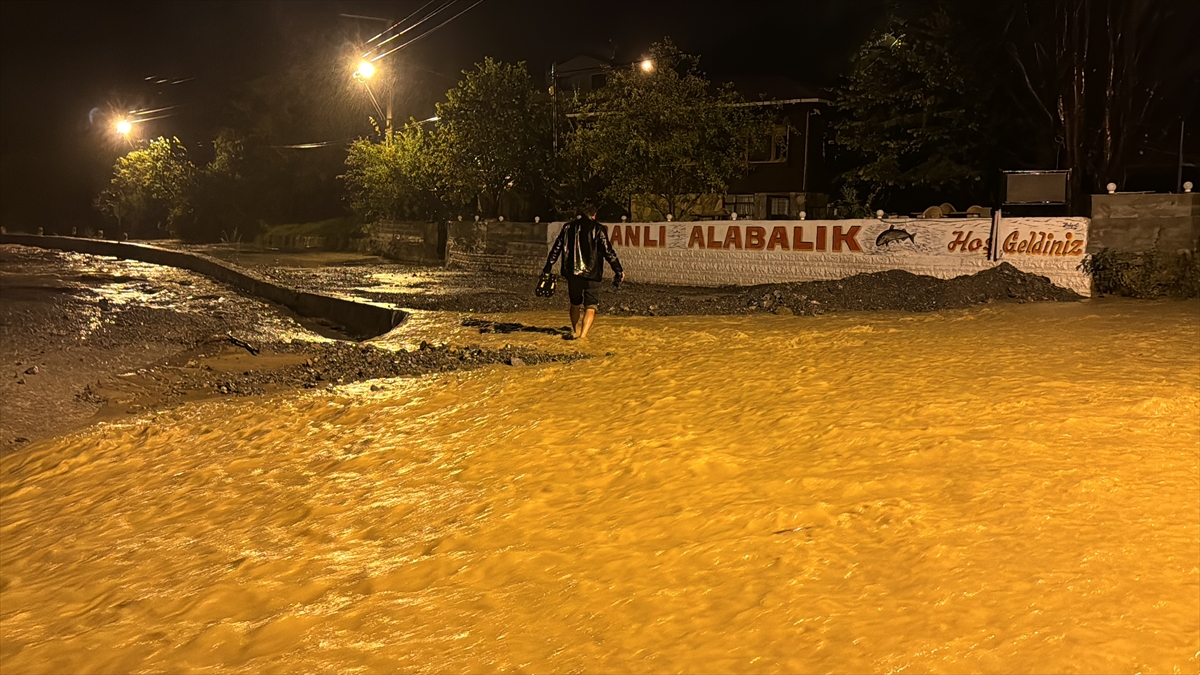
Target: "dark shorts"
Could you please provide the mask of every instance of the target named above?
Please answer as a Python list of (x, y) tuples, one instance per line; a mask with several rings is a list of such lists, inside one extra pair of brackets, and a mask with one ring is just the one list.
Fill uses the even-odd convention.
[(584, 305), (588, 307), (598, 307), (598, 290), (601, 286), (601, 282), (592, 280), (577, 276), (572, 275), (567, 277), (569, 295), (571, 304), (575, 306)]

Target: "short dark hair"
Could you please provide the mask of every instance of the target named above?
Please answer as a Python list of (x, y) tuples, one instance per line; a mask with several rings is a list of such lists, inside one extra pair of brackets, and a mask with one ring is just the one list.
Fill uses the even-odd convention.
[(590, 216), (596, 215), (598, 211), (597, 204), (589, 202), (585, 202), (581, 207), (581, 211), (583, 215)]

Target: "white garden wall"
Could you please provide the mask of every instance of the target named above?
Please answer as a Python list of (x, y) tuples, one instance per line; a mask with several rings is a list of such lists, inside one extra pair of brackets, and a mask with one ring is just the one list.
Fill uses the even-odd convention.
[[(944, 279), (973, 274), (1006, 261), (1019, 269), (1048, 277), (1053, 283), (1089, 296), (1090, 280), (1078, 267), (1086, 248), (1087, 218), (1032, 218), (996, 219), (915, 219), (807, 221), (706, 221), (682, 223), (608, 224), (613, 244), (630, 280), (656, 284), (704, 286), (741, 285), (838, 279), (858, 274), (898, 269)], [(554, 222), (547, 230), (548, 246), (552, 244), (563, 224)], [(991, 246), (994, 233), (999, 245)]]

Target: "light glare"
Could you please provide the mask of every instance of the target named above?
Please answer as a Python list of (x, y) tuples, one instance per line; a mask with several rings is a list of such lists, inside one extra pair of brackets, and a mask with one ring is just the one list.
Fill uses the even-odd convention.
[(116, 128), (117, 132), (123, 135), (128, 135), (132, 129), (132, 125), (130, 121), (126, 119), (122, 119), (117, 122)]
[(368, 61), (361, 61), (355, 73), (355, 77), (362, 79), (369, 79), (375, 74), (376, 70), (373, 64)]

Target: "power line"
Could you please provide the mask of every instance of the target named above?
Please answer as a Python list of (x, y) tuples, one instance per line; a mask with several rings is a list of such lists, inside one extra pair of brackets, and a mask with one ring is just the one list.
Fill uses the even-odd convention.
[[(366, 44), (370, 44), (392, 30), (406, 22), (414, 16), (422, 11), (436, 0), (430, 0), (415, 11), (403, 19), (390, 26), (380, 33), (369, 39)], [(344, 15), (348, 17), (352, 15)]]
[(274, 145), (266, 147), (280, 149), (310, 149), (326, 147), (333, 145), (346, 144), (355, 139), (340, 139), (340, 140), (317, 142), (288, 145)]
[(460, 12), (456, 14), (440, 24), (402, 44), (382, 54), (371, 59), (372, 62), (377, 61), (390, 54), (412, 44), (421, 39), (431, 34), (476, 6), (480, 4), (484, 0), (476, 0), (476, 2)]
[(427, 15), (422, 18), (411, 26), (383, 40), (377, 45), (366, 52), (363, 56), (365, 57), (385, 44), (403, 35), (452, 6), (457, 0), (449, 0)]

